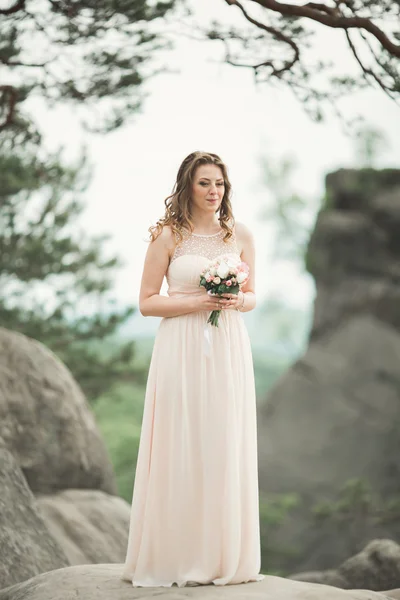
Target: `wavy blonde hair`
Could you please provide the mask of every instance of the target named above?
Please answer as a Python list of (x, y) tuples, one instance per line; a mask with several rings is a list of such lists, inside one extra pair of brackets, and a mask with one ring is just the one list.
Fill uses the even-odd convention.
[(221, 227), (226, 232), (223, 239), (226, 243), (233, 235), (233, 228), (235, 221), (233, 216), (231, 203), (230, 199), (232, 187), (228, 175), (227, 168), (218, 155), (199, 151), (195, 151), (187, 156), (183, 161), (178, 170), (176, 181), (173, 188), (172, 194), (167, 197), (164, 202), (166, 208), (164, 216), (157, 221), (155, 226), (151, 226), (148, 230), (150, 233), (150, 241), (154, 241), (159, 236), (162, 231), (164, 226), (170, 226), (174, 234), (177, 244), (180, 244), (184, 238), (183, 234), (186, 233), (189, 235), (193, 232), (194, 228), (191, 218), (191, 197), (193, 181), (196, 170), (200, 165), (212, 164), (218, 166), (222, 171), (225, 187), (225, 192), (220, 206), (217, 212), (219, 212), (219, 220)]

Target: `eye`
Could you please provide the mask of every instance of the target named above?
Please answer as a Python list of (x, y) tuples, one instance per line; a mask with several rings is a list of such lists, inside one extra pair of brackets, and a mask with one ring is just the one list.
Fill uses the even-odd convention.
[(199, 182), (201, 186), (204, 186), (208, 185), (206, 182)]
[(224, 182), (220, 182), (216, 185), (223, 186), (224, 186)]

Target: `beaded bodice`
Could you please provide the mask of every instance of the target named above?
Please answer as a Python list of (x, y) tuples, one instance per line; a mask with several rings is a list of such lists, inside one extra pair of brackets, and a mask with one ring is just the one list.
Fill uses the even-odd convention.
[(196, 234), (193, 233), (176, 247), (173, 255), (171, 258), (170, 264), (179, 257), (187, 254), (202, 256), (209, 259), (213, 259), (222, 254), (229, 253), (238, 253), (236, 238), (234, 233), (228, 242), (224, 242), (223, 238), (226, 231), (222, 230), (215, 234), (208, 235)]
[(231, 254), (240, 255), (236, 240), (235, 231), (228, 242), (223, 242), (224, 230), (222, 230), (216, 234), (209, 235), (193, 234), (186, 238), (176, 247), (170, 262), (166, 275), (169, 296), (177, 296), (189, 294), (207, 293), (204, 287), (199, 287), (200, 277), (200, 273), (209, 261), (224, 254)]

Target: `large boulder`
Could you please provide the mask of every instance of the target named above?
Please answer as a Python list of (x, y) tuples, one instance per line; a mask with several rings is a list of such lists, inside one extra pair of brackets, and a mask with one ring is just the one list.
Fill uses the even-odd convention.
[(0, 588), (22, 581), (40, 573), (61, 567), (79, 564), (122, 562), (125, 558), (129, 531), (130, 505), (116, 494), (116, 485), (112, 466), (92, 413), (80, 389), (66, 367), (43, 345), (24, 336), (0, 328)]
[(0, 591), (0, 600), (69, 600), (73, 598), (81, 598), (85, 600), (130, 600), (159, 597), (169, 600), (193, 598), (227, 600), (231, 599), (242, 600), (262, 599), (269, 600), (386, 600), (400, 598), (400, 590), (394, 590), (383, 593), (364, 590), (344, 590), (324, 585), (294, 581), (274, 576), (268, 576), (262, 581), (236, 585), (221, 586), (207, 585), (179, 588), (175, 585), (171, 588), (133, 588), (131, 584), (120, 579), (122, 564), (103, 564), (78, 566), (61, 569), (39, 575), (21, 584)]
[(81, 390), (63, 363), (44, 345), (23, 335), (0, 328), (0, 446), (8, 449), (16, 459), (33, 493), (49, 493), (69, 488), (97, 489), (113, 494), (117, 493), (116, 483), (111, 462), (91, 411)]
[(125, 560), (128, 538), (130, 515), (130, 505), (123, 499), (98, 490), (76, 490), (72, 489), (62, 491), (57, 494), (36, 496), (37, 504), (44, 522), (53, 538), (63, 550), (68, 560), (69, 565), (122, 562)]
[(0, 449), (0, 588), (12, 585), (32, 577), (43, 572), (68, 566), (69, 562), (61, 546), (50, 535), (37, 507), (36, 501), (17, 463), (7, 450)]
[(269, 547), (288, 548), (287, 554), (276, 567), (289, 571), (306, 571), (332, 568), (376, 538), (400, 539), (400, 522), (384, 526), (366, 516), (356, 531), (355, 524), (345, 529), (333, 526), (329, 531), (315, 520), (312, 509), (322, 502), (332, 503), (338, 499), (338, 492), (349, 480), (359, 480), (370, 486), (380, 503), (385, 502), (400, 493), (400, 465), (398, 458), (400, 447), (400, 244), (400, 171), (388, 170), (382, 172), (342, 170), (327, 177), (326, 203), (319, 215), (309, 244), (307, 264), (316, 281), (315, 311), (309, 346), (305, 352), (277, 382), (258, 409), (260, 490), (262, 496), (298, 493), (299, 507), (288, 516), (283, 526), (267, 532)]
[(361, 552), (345, 561), (338, 569), (295, 574), (291, 575), (290, 578), (299, 581), (304, 581), (336, 586), (345, 589), (351, 589), (361, 587), (374, 590), (392, 589), (400, 580), (400, 546), (392, 540), (372, 540)]

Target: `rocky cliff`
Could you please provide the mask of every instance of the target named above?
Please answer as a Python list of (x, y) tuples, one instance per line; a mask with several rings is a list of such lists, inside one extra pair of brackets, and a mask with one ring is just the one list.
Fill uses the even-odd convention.
[(400, 535), (399, 523), (378, 524), (366, 515), (357, 527), (323, 526), (315, 521), (313, 509), (320, 502), (335, 502), (342, 487), (352, 480), (358, 480), (368, 485), (383, 503), (400, 493), (400, 289), (400, 170), (341, 170), (327, 176), (325, 199), (309, 242), (306, 264), (316, 283), (313, 323), (308, 348), (276, 384), (260, 408), (258, 420), (259, 442), (260, 491), (266, 495), (296, 492), (300, 498), (299, 506), (276, 533), (271, 534), (270, 544), (290, 547), (291, 551), (279, 566), (293, 570), (325, 569), (336, 565), (376, 536), (398, 539)]

